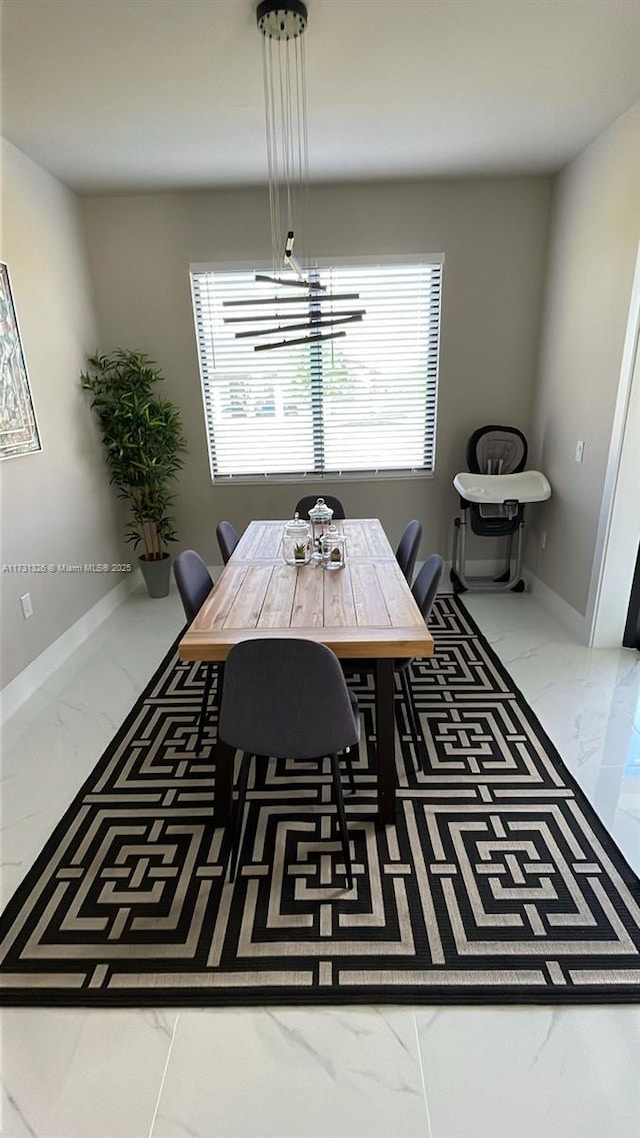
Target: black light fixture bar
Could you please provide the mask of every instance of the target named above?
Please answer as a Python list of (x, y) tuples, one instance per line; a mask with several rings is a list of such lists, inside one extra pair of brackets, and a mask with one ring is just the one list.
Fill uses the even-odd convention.
[(327, 286), (304, 280), (291, 280), (264, 274), (255, 273), (255, 282), (271, 282), (280, 285), (304, 288), (311, 291), (326, 291)]
[[(301, 320), (307, 318), (309, 314), (308, 311), (283, 313), (279, 313), (277, 312), (260, 315), (249, 315), (237, 317), (227, 317), (223, 318), (223, 323), (245, 323), (249, 321), (254, 322), (277, 320)], [(344, 316), (361, 316), (365, 315), (366, 310), (362, 309), (355, 310), (343, 309), (339, 309), (335, 315)]]
[(315, 343), (320, 341), (338, 338), (346, 336), (346, 331), (338, 331), (340, 332), (326, 333), (321, 335), (296, 338), (292, 340), (285, 340), (267, 344), (254, 345), (254, 351), (265, 351), (298, 344), (304, 344)]
[[(223, 301), (223, 307), (229, 307), (248, 306), (260, 304), (268, 304), (277, 305), (285, 303), (300, 303), (300, 295), (293, 296), (276, 296), (267, 298), (263, 298), (236, 300), (229, 300)], [(358, 294), (352, 293), (350, 294), (328, 294), (312, 298), (315, 304), (319, 304), (331, 301), (356, 300), (360, 298)]]
[(286, 332), (308, 328), (321, 328), (350, 323), (362, 320), (362, 315), (356, 315), (335, 319), (317, 320), (307, 321), (302, 323), (288, 324), (284, 326), (280, 326), (257, 330), (254, 329), (235, 333), (235, 338), (244, 338), (254, 336), (263, 336), (280, 332)]

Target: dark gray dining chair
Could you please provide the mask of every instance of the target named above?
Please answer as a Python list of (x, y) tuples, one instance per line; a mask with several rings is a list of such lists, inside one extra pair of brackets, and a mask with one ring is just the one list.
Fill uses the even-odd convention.
[(346, 516), (343, 504), (337, 497), (330, 495), (325, 495), (320, 493), (302, 497), (298, 502), (295, 508), (295, 512), (302, 518), (308, 520), (309, 510), (314, 507), (319, 497), (323, 497), (326, 505), (333, 510), (333, 520), (344, 520)]
[[(438, 554), (432, 554), (423, 564), (412, 587), (412, 594), (427, 625), (443, 572), (443, 558)], [(420, 765), (423, 770), (427, 770), (428, 760), (425, 742), (421, 730), (411, 687), (409, 672), (413, 658), (399, 658), (394, 660), (394, 670), (398, 674), (403, 697), (407, 711), (407, 717), (412, 734), (417, 757), (421, 755)], [(343, 661), (344, 674), (349, 678), (356, 674), (360, 675), (373, 672), (375, 668), (375, 661), (371, 659), (354, 659)]]
[[(201, 556), (195, 550), (185, 550), (177, 555), (174, 564), (174, 574), (187, 621), (190, 625), (214, 586), (214, 582)], [(200, 752), (202, 743), (209, 699), (216, 665), (206, 661), (203, 697), (198, 723), (196, 746), (196, 755)], [(220, 687), (221, 675), (218, 669), (218, 688)]]
[(231, 522), (225, 520), (218, 523), (216, 530), (217, 538), (224, 565), (226, 565), (230, 558), (240, 539), (238, 534)]
[(414, 519), (406, 525), (396, 551), (396, 558), (406, 580), (411, 586), (417, 556), (422, 536), (422, 524), (418, 519)]
[[(423, 564), (412, 587), (412, 594), (427, 625), (443, 572), (443, 558), (438, 554), (432, 554)], [(417, 757), (420, 751), (422, 757), (421, 766), (425, 772), (428, 765), (426, 745), (420, 725), (412, 690), (409, 672), (413, 659), (395, 659), (394, 666), (399, 677)]]
[(267, 762), (266, 756), (295, 760), (330, 758), (338, 830), (344, 859), (347, 887), (351, 889), (353, 878), (338, 754), (358, 744), (360, 731), (357, 701), (348, 688), (340, 665), (334, 653), (325, 645), (307, 640), (287, 637), (246, 640), (234, 646), (227, 657), (217, 737), (229, 747), (243, 752), (238, 784), (238, 796), (232, 845), (230, 880), (234, 881), (239, 856), (248, 777), (252, 755), (257, 761)]

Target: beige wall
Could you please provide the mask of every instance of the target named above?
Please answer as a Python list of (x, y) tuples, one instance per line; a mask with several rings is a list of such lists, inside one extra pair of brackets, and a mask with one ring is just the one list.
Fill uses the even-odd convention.
[[(2, 222), (0, 256), (8, 265), (43, 449), (38, 453), (7, 459), (0, 466), (2, 486), (2, 563), (7, 564), (89, 563), (121, 561), (125, 552), (95, 428), (78, 376), (97, 340), (83, 230), (76, 197), (9, 143), (2, 142)], [(107, 574), (2, 574), (0, 581), (2, 622), (1, 687), (10, 681), (120, 580)], [(35, 612), (24, 622), (18, 597), (29, 591)]]
[[(557, 179), (554, 195), (549, 269), (541, 352), (541, 366), (534, 411), (533, 457), (550, 479), (554, 495), (538, 516), (538, 526), (547, 530), (546, 550), (531, 542), (531, 553), (538, 577), (580, 613), (586, 613), (606, 467), (634, 269), (640, 235), (640, 103), (596, 139)], [(574, 459), (576, 440), (585, 440), (584, 461), (578, 465)]]
[[(310, 190), (308, 248), (323, 256), (419, 253), (445, 253), (436, 478), (412, 479), (324, 484), (324, 489), (340, 495), (350, 516), (381, 516), (391, 540), (397, 540), (405, 521), (416, 515), (425, 525), (423, 554), (436, 548), (448, 554), (457, 501), (451, 477), (464, 466), (464, 443), (474, 427), (491, 420), (529, 428), (546, 248), (550, 182), (546, 177), (318, 187)], [(182, 408), (191, 451), (181, 479), (177, 511), (181, 545), (197, 547), (210, 562), (219, 561), (214, 535), (216, 522), (226, 516), (240, 529), (254, 516), (290, 516), (298, 494), (294, 485), (212, 485), (209, 475), (189, 286), (189, 262), (234, 261), (270, 257), (267, 190), (246, 190), (88, 198), (84, 205), (102, 348), (105, 352), (117, 346), (142, 349), (158, 361), (168, 379), (167, 392)]]

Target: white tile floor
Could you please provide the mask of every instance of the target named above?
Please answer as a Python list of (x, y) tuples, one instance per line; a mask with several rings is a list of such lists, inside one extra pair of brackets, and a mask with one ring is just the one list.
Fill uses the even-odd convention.
[[(640, 1131), (640, 1007), (364, 1008), (198, 1011), (112, 1011), (4, 1010), (1, 1021), (2, 1138), (361, 1138), (636, 1138)], [(9, 723), (3, 734), (2, 784), (3, 898), (7, 901), (183, 623), (178, 597), (153, 602), (135, 593)], [(590, 651), (578, 645), (529, 595), (467, 596), (469, 607), (633, 867), (640, 872), (640, 654), (630, 651)]]

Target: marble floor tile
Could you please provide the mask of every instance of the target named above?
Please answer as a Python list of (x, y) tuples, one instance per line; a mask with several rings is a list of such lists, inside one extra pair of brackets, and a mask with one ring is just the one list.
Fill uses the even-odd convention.
[(102, 1011), (4, 1009), (1, 1022), (2, 1085), (0, 1134), (5, 1138), (149, 1138), (178, 1013), (163, 1011)]
[(266, 1138), (430, 1138), (413, 1015), (409, 1009), (327, 1008), (181, 1012), (151, 1138), (247, 1138), (248, 1134)]
[(504, 1008), (437, 1008), (415, 1012), (433, 1138), (635, 1138), (640, 1131), (640, 1080), (638, 1076), (638, 1056), (640, 1049), (640, 1009), (636, 1007), (556, 1008), (552, 1007)]
[(118, 729), (183, 626), (184, 615), (177, 593), (152, 602), (140, 588), (81, 646), (3, 726), (0, 789), (2, 800), (1, 904), (5, 905)]

